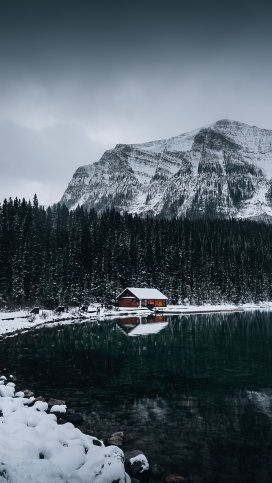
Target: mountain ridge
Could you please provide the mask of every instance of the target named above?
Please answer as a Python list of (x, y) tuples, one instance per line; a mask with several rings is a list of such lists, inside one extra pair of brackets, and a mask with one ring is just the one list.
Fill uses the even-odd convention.
[(72, 209), (79, 204), (102, 212), (109, 208), (114, 208), (122, 212), (138, 213), (143, 216), (190, 217), (233, 217), (272, 221), (272, 131), (225, 119), (223, 119), (204, 127), (167, 139), (152, 141), (140, 144), (118, 144), (112, 149), (105, 151), (100, 160), (92, 164), (78, 167), (60, 201)]

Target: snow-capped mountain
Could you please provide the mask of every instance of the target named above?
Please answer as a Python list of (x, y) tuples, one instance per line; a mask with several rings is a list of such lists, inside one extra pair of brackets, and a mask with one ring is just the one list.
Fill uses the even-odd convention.
[(78, 168), (68, 186), (61, 200), (70, 208), (75, 208), (78, 204), (101, 211), (113, 207), (119, 210), (143, 215), (180, 216), (209, 216), (260, 219), (272, 222), (272, 131), (234, 121), (221, 120), (206, 127), (168, 139), (133, 145), (119, 144), (113, 149), (106, 151), (98, 162)]

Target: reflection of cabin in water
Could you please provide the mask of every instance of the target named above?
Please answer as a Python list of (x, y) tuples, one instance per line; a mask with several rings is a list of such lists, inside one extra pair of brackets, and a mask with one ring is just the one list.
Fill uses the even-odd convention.
[[(165, 324), (167, 321), (167, 316), (163, 315), (150, 315), (146, 317), (124, 317), (120, 318), (117, 322), (118, 327), (127, 335), (132, 331), (138, 326), (146, 326), (146, 327), (154, 325), (157, 328), (161, 323), (161, 328), (164, 328)], [(152, 334), (152, 327), (150, 331)]]
[(142, 288), (126, 288), (117, 298), (119, 308), (120, 307), (132, 308), (151, 307), (166, 307), (167, 303), (167, 297), (160, 292), (160, 291), (156, 289)]

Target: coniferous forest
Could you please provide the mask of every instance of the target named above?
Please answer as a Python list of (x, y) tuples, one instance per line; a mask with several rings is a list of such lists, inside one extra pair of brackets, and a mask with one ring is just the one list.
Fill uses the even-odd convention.
[(88, 211), (81, 207), (69, 212), (66, 206), (58, 204), (46, 209), (40, 206), (35, 195), (33, 203), (22, 200), (5, 200), (0, 207), (0, 308), (16, 308), (37, 305), (46, 308), (54, 308), (58, 305), (80, 305), (95, 301), (111, 303), (122, 289), (129, 286), (158, 288), (168, 296), (170, 303), (208, 303), (229, 302), (236, 303), (272, 300), (272, 225), (248, 221), (204, 219), (168, 219), (144, 218), (111, 210), (99, 216), (94, 210)]

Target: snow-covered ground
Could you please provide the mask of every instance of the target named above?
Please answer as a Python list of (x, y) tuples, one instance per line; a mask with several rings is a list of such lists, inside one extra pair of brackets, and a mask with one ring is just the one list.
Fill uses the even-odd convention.
[(38, 326), (52, 324), (63, 325), (86, 320), (94, 320), (124, 316), (128, 315), (139, 315), (146, 316), (152, 313), (151, 311), (146, 309), (118, 309), (106, 310), (98, 304), (94, 304), (93, 306), (88, 307), (88, 311), (82, 311), (77, 308), (62, 312), (58, 315), (55, 311), (47, 310), (40, 310), (39, 314), (35, 315), (26, 310), (22, 310), (13, 312), (0, 312), (0, 337), (9, 334), (33, 329)]
[[(147, 309), (112, 308), (111, 310), (106, 310), (98, 304), (94, 304), (88, 308), (87, 313), (75, 308), (68, 311), (57, 314), (53, 311), (47, 310), (40, 310), (38, 315), (34, 315), (29, 312), (24, 310), (13, 312), (0, 312), (0, 337), (14, 333), (33, 329), (34, 327), (47, 325), (49, 324), (60, 325), (70, 324), (86, 320), (99, 320), (107, 318), (115, 318), (131, 316), (145, 317), (154, 313)], [(222, 304), (214, 305), (208, 304), (200, 306), (192, 305), (168, 305), (167, 307), (159, 309), (159, 313), (170, 314), (180, 314), (182, 315), (199, 313), (220, 312), (229, 312), (255, 310), (272, 310), (272, 302), (261, 302), (257, 304), (250, 303), (237, 306), (233, 304)]]
[[(34, 396), (26, 397), (23, 391), (16, 392), (13, 376), (0, 376), (0, 483), (111, 483), (115, 481), (122, 483), (130, 483), (130, 477), (125, 473), (124, 464), (124, 455), (121, 449), (113, 445), (106, 447), (97, 438), (84, 434), (71, 423), (57, 424), (57, 416), (48, 410), (48, 403), (35, 400)], [(66, 406), (61, 407), (62, 411), (66, 411)]]
[(45, 325), (49, 323), (70, 323), (76, 319), (80, 319), (89, 318), (86, 313), (82, 313), (81, 311), (77, 310), (72, 310), (68, 312), (63, 312), (57, 315), (54, 311), (46, 310), (40, 310), (39, 315), (30, 314), (29, 311), (21, 310), (22, 311), (10, 312), (0, 312), (0, 335), (8, 334), (24, 330), (28, 330), (40, 325)]
[(222, 312), (236, 312), (240, 311), (263, 310), (272, 310), (272, 302), (261, 302), (257, 304), (251, 303), (242, 304), (238, 305), (230, 304), (217, 304), (219, 305), (206, 304), (201, 306), (193, 305), (169, 305), (164, 308), (160, 308), (160, 312), (169, 314), (174, 313), (180, 313), (184, 314), (189, 313), (193, 314), (194, 313)]

